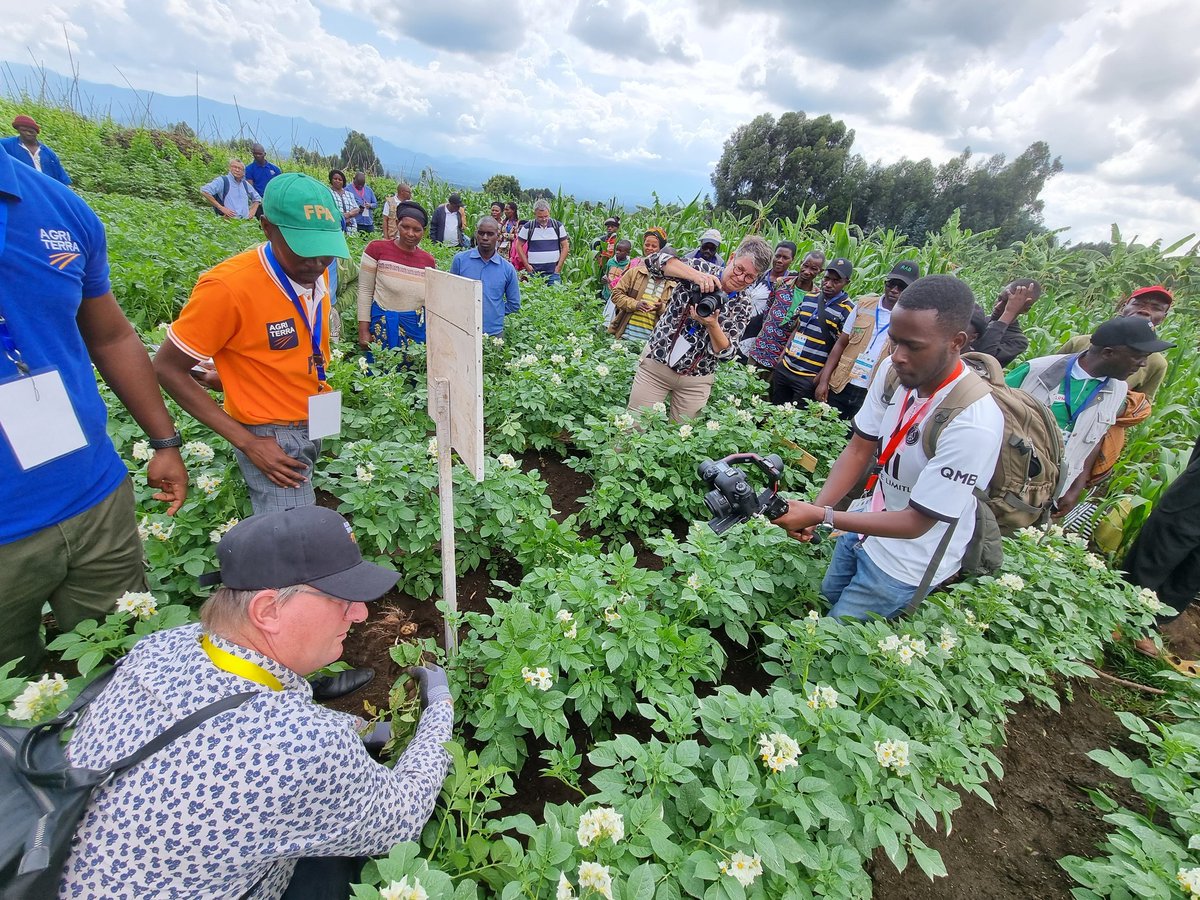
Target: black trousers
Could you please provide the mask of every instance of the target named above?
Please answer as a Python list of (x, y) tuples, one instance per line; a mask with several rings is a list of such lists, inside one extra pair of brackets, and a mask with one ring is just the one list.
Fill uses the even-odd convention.
[(769, 398), (771, 403), (775, 405), (782, 405), (786, 403), (793, 403), (798, 406), (804, 406), (814, 398), (816, 377), (799, 376), (787, 369), (782, 362), (778, 362), (773, 371)]
[(280, 900), (349, 900), (351, 885), (359, 880), (362, 869), (366, 862), (366, 858), (326, 857), (305, 857), (298, 861), (292, 878)]
[(1122, 564), (1127, 582), (1154, 590), (1161, 601), (1175, 610), (1175, 616), (1159, 617), (1160, 622), (1169, 621), (1182, 613), (1200, 592), (1200, 439), (1198, 439), (1186, 469), (1165, 491), (1149, 516)]
[(856, 413), (861, 409), (868, 390), (851, 384), (846, 384), (840, 393), (830, 390), (828, 397), (828, 403), (836, 409), (843, 420), (851, 421)]

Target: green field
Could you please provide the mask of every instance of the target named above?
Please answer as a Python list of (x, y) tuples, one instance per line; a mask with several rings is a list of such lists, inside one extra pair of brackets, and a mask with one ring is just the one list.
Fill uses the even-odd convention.
[[(716, 537), (704, 525), (696, 461), (740, 450), (781, 453), (789, 465), (785, 492), (813, 494), (844, 441), (843, 426), (819, 406), (802, 411), (765, 404), (763, 382), (740, 366), (724, 365), (703, 419), (681, 429), (647, 409), (633, 429), (623, 415), (636, 358), (601, 332), (589, 245), (610, 210), (560, 196), (552, 208), (574, 239), (563, 289), (529, 286), (501, 341), (484, 341), (487, 479), (479, 484), (458, 471), (455, 484), (459, 575), (487, 573), (489, 608), (461, 618), (470, 633), (451, 669), (459, 721), (454, 770), (420, 844), (402, 845), (370, 867), (355, 896), (375, 900), (389, 883), (417, 878), (431, 897), (551, 897), (564, 874), (579, 897), (606, 891), (580, 884), (581, 866), (607, 866), (612, 898), (869, 897), (872, 883), (864, 865), (879, 848), (892, 863), (943, 875), (942, 859), (918, 835), (921, 822), (945, 831), (965, 792), (987, 797), (986, 782), (1001, 775), (995, 753), (1013, 705), (1026, 697), (1057, 705), (1057, 686), (1105, 662), (1116, 631), (1134, 638), (1151, 627), (1153, 606), (1076, 538), (1026, 533), (1006, 540), (1006, 574), (957, 583), (900, 624), (842, 625), (820, 617), (816, 590), (830, 548), (797, 544), (761, 521)], [(697, 202), (638, 209), (622, 218), (625, 236), (661, 225), (675, 247), (694, 247), (702, 230), (717, 226), (730, 245), (752, 230), (855, 262), (851, 294), (874, 292), (895, 260), (917, 257), (924, 273), (954, 273), (971, 285), (985, 308), (1012, 277), (1037, 277), (1047, 293), (1026, 319), (1032, 357), (1108, 318), (1131, 288), (1161, 281), (1178, 299), (1162, 331), (1176, 344), (1153, 417), (1133, 432), (1110, 489), (1136, 501), (1131, 531), (1186, 456), (1200, 428), (1196, 246), (1126, 245), (1114, 229), (1112, 254), (1057, 248), (1049, 235), (1003, 250), (951, 223), (914, 248), (894, 234), (711, 214)], [(159, 342), (201, 271), (262, 239), (256, 224), (219, 220), (199, 201), (198, 187), (223, 170), (227, 149), (178, 146), (157, 136), (24, 103), (107, 228), (115, 294), (148, 344)], [(328, 444), (315, 481), (353, 522), (363, 554), (398, 567), (404, 593), (433, 604), (440, 582), (437, 482), (421, 349), (368, 368), (348, 343), (331, 363), (330, 380), (346, 397), (343, 433)], [(174, 520), (156, 512), (145, 483), (138, 428), (106, 389), (114, 442), (135, 473), (156, 611), (119, 613), (55, 639), (53, 668), (69, 685), (35, 712), (46, 717), (142, 635), (193, 618), (201, 598), (195, 576), (213, 567), (219, 533), (250, 510), (229, 446), (175, 408), (192, 480), (190, 499)], [(1108, 809), (1115, 836), (1095, 859), (1067, 862), (1082, 897), (1179, 897), (1178, 870), (1198, 866), (1200, 693), (1177, 678), (1149, 724), (1127, 714), (1132, 739), (1148, 747), (1145, 761), (1103, 757), (1118, 775), (1136, 775), (1153, 811)], [(542, 473), (517, 459), (533, 449), (565, 461), (593, 484), (576, 516), (555, 516)], [(561, 780), (578, 800), (506, 817), (501, 804), (529, 767)], [(580, 818), (597, 809), (614, 809), (624, 834), (580, 842)], [(750, 656), (764, 690), (744, 692), (728, 682), (730, 647)], [(0, 666), (0, 718), (10, 722), (26, 683)], [(412, 729), (411, 713), (400, 691), (389, 709), (398, 750)], [(353, 259), (340, 283), (343, 334), (353, 334)], [(446, 184), (416, 184), (416, 197), (430, 209), (445, 199)], [(428, 640), (391, 649), (398, 664), (437, 650)], [(476, 215), (497, 199), (466, 191), (467, 209)], [(802, 450), (820, 461), (812, 475), (797, 466)], [(373, 182), (382, 198), (395, 184)], [(435, 247), (442, 268), (452, 253)], [(18, 109), (5, 99), (0, 119)]]

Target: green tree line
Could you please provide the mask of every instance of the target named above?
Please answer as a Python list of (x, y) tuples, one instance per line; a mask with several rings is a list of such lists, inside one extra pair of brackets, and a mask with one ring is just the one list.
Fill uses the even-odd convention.
[(977, 232), (997, 229), (994, 241), (1001, 247), (1045, 230), (1042, 224), (1043, 201), (1038, 198), (1047, 180), (1062, 169), (1061, 159), (1051, 156), (1048, 144), (1036, 141), (1009, 163), (1003, 153), (977, 160), (969, 149), (939, 166), (928, 159), (870, 163), (861, 155), (852, 152), (855, 131), (827, 114), (812, 118), (800, 110), (774, 117), (765, 113), (736, 129), (726, 142), (712, 177), (718, 207), (733, 212), (746, 205), (757, 209), (769, 204), (772, 215), (794, 217), (800, 210), (815, 207), (819, 210), (816, 224), (823, 229), (846, 219), (866, 230), (891, 228), (918, 242), (928, 232), (938, 230), (959, 209), (961, 225)]

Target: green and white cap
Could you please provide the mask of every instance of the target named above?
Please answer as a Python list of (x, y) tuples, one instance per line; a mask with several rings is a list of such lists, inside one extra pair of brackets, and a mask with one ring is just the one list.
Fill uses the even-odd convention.
[(341, 214), (333, 209), (332, 196), (329, 188), (310, 176), (299, 173), (286, 173), (271, 178), (264, 192), (262, 208), (266, 218), (278, 227), (291, 251), (301, 257), (310, 258), (331, 256), (349, 259), (349, 250), (341, 227)]

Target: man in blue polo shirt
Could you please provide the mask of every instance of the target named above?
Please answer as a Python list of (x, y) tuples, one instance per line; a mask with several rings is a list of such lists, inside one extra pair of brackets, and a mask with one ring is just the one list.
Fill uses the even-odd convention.
[[(282, 173), (280, 168), (267, 160), (264, 146), (256, 142), (251, 147), (253, 162), (245, 167), (245, 178), (254, 188), (260, 196), (264, 195), (267, 185), (272, 178)], [(261, 206), (259, 211), (261, 215)]]
[(187, 473), (178, 449), (182, 443), (163, 402), (147, 352), (111, 292), (104, 226), (88, 206), (69, 189), (0, 153), (0, 428), (6, 440), (0, 441), (0, 548), (0, 664), (22, 656), (21, 672), (36, 671), (44, 649), (40, 633), (43, 604), (49, 602), (59, 628), (67, 631), (86, 618), (103, 618), (123, 593), (147, 589), (130, 474), (106, 433), (107, 410), (96, 386), (93, 365), (151, 440), (147, 479), (174, 515), (187, 496)]
[(475, 234), (476, 248), (459, 252), (452, 261), (449, 273), (480, 281), (482, 285), (483, 305), (483, 333), (490, 335), (499, 335), (503, 332), (504, 316), (520, 309), (519, 280), (515, 269), (509, 261), (500, 257), (496, 252), (499, 235), (499, 224), (492, 216), (485, 216), (479, 220)]

